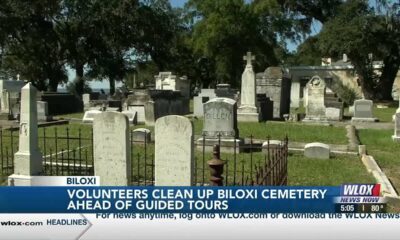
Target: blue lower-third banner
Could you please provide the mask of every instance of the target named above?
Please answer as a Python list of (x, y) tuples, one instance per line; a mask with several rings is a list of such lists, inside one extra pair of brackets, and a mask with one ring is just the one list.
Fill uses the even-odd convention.
[[(338, 211), (337, 207), (338, 201), (348, 201), (341, 204), (348, 204), (350, 198), (343, 198), (343, 187), (101, 187), (96, 186), (92, 187), (0, 187), (0, 213), (100, 213), (104, 212), (147, 213), (263, 213), (333, 213)], [(353, 208), (345, 206), (342, 210), (351, 210)]]

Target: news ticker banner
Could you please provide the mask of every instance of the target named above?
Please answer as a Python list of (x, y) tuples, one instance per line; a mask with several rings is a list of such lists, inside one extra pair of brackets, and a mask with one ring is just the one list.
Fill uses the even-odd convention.
[(59, 187), (0, 187), (0, 213), (365, 213), (369, 212), (380, 213), (386, 211), (386, 200), (380, 196), (380, 184), (347, 184), (335, 187), (102, 187), (98, 186), (99, 179), (95, 177), (57, 177), (52, 180), (66, 186)]

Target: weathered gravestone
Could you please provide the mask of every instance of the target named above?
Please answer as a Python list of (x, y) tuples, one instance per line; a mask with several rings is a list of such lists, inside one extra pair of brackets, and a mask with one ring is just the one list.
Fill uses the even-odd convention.
[(318, 76), (313, 76), (307, 84), (307, 90), (305, 91), (307, 95), (306, 98), (306, 106), (305, 104), (306, 115), (303, 121), (309, 121), (326, 122), (326, 112), (324, 99), (325, 95), (325, 91), (326, 85), (323, 79)]
[(94, 170), (95, 175), (100, 177), (100, 182), (102, 186), (126, 186), (130, 183), (131, 173), (131, 163), (130, 159), (131, 153), (131, 148), (129, 140), (129, 125), (127, 117), (123, 114), (118, 112), (104, 112), (94, 116), (93, 127), (93, 138)]
[(314, 143), (310, 143), (305, 145), (304, 149), (304, 153), (305, 157), (311, 158), (322, 159), (329, 159), (330, 157), (330, 149), (329, 145), (321, 143), (316, 142)]
[(284, 74), (282, 67), (269, 67), (262, 73), (257, 75), (256, 81), (257, 89), (257, 94), (264, 94), (272, 100), (273, 104), (273, 118), (277, 119), (281, 119), (284, 114), (288, 114), (290, 110), (290, 91), (291, 81), (287, 74)]
[(206, 137), (210, 137), (217, 138), (219, 135), (222, 138), (234, 138), (238, 137), (237, 119), (236, 112), (236, 103), (234, 100), (227, 98), (215, 98), (204, 104), (204, 120), (203, 133)]
[(155, 186), (190, 186), (194, 185), (194, 180), (193, 176), (194, 172), (194, 132), (192, 123), (186, 117), (175, 115), (171, 115), (163, 117), (156, 120), (155, 127)]
[(17, 152), (14, 157), (14, 174), (9, 177), (9, 185), (20, 186), (30, 186), (32, 182), (31, 176), (40, 175), (43, 169), (42, 160), (42, 155), (38, 146), (38, 127), (37, 120), (36, 89), (30, 82), (21, 89), (22, 95), (21, 100), (21, 111), (19, 135), (19, 147)]
[[(262, 152), (267, 155), (269, 155), (267, 154), (273, 155), (277, 153), (282, 147), (283, 146), (283, 142), (280, 140), (271, 140), (263, 142), (262, 147)], [(269, 150), (269, 153), (268, 152)]]
[(143, 128), (137, 128), (132, 131), (132, 139), (133, 143), (147, 143), (151, 141), (151, 131), (149, 129)]
[(229, 98), (215, 98), (204, 104), (204, 116), (203, 133), (203, 137), (197, 140), (197, 145), (199, 149), (203, 149), (203, 144), (206, 151), (211, 151), (214, 144), (220, 143), (220, 148), (221, 152), (231, 152), (235, 151), (234, 146), (236, 146), (236, 151), (239, 152), (239, 147), (243, 141), (239, 139), (239, 133), (237, 125), (237, 108), (236, 101)]
[(52, 118), (48, 113), (48, 106), (47, 102), (43, 101), (37, 101), (37, 116), (39, 121), (47, 121), (52, 119)]
[(351, 120), (353, 122), (375, 122), (378, 120), (377, 119), (373, 117), (373, 102), (372, 100), (360, 99), (361, 100), (356, 100), (354, 103), (354, 115)]
[(240, 100), (240, 106), (238, 109), (238, 121), (242, 122), (256, 122), (260, 121), (259, 115), (256, 102), (257, 98), (256, 93), (256, 85), (255, 76), (252, 65), (252, 61), (255, 60), (255, 57), (251, 55), (251, 52), (247, 52), (247, 55), (243, 58), (247, 63), (244, 71), (242, 75), (241, 91)]
[(12, 118), (9, 100), (10, 100), (9, 92), (8, 91), (4, 89), (5, 90), (2, 90), (1, 100), (0, 111), (0, 120), (11, 120)]
[(395, 120), (394, 118), (395, 123), (394, 134), (392, 137), (393, 141), (398, 142), (400, 142), (400, 112), (397, 112), (395, 115)]

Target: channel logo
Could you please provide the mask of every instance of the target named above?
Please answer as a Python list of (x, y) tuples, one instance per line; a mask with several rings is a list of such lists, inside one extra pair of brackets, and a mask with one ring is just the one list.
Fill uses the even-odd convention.
[(380, 195), (380, 190), (381, 188), (380, 184), (343, 184), (341, 188), (341, 196), (356, 196), (360, 197), (367, 196), (371, 196), (379, 197)]

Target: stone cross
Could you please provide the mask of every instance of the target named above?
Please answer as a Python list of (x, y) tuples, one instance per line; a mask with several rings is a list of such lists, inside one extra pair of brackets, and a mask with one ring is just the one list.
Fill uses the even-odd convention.
[(247, 52), (246, 56), (243, 56), (243, 60), (247, 61), (247, 64), (245, 65), (250, 65), (250, 66), (252, 65), (252, 61), (256, 60), (255, 59), (255, 56), (252, 55), (251, 52)]

